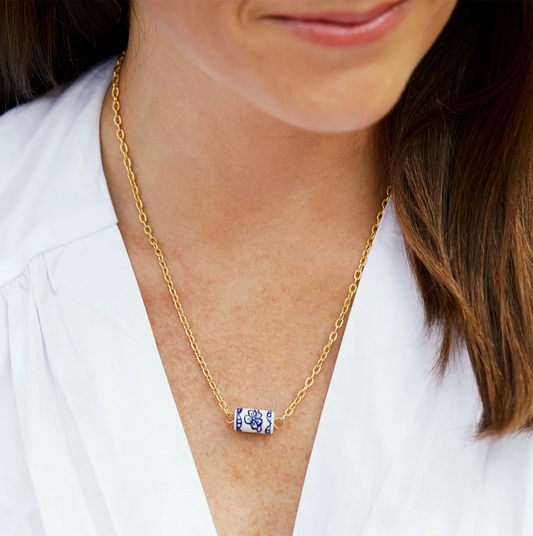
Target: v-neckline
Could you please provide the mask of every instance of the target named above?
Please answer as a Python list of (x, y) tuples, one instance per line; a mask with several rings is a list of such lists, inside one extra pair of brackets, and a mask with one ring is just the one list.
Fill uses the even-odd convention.
[[(118, 227), (118, 218), (114, 210), (102, 163), (100, 139), (100, 115), (115, 62), (114, 56), (109, 62), (103, 65), (105, 75), (99, 93), (97, 91), (94, 98), (97, 109), (97, 123), (93, 131), (97, 134), (92, 152), (93, 162), (97, 162), (99, 188), (113, 211), (116, 219), (115, 231), (120, 245), (122, 260), (127, 269), (133, 275), (134, 287), (130, 291), (135, 294), (138, 305), (137, 312), (144, 329), (149, 336), (152, 353), (158, 358), (156, 363), (157, 371), (153, 371), (157, 383), (155, 387), (165, 396), (166, 402), (172, 409), (164, 413), (168, 415), (172, 414), (173, 422), (167, 425), (176, 428), (180, 437), (185, 439), (185, 445), (181, 445), (179, 463), (187, 465), (195, 475), (195, 489), (200, 489), (203, 495), (198, 497), (198, 502), (204, 503), (209, 514), (209, 533), (213, 536), (217, 536), (217, 532), (184, 428), (180, 415), (173, 396), (170, 382), (165, 370), (136, 276), (121, 233)], [(357, 341), (355, 321), (356, 317), (363, 318), (365, 306), (364, 298), (359, 298), (362, 292), (371, 296), (372, 290), (368, 288), (371, 284), (372, 277), (371, 272), (376, 269), (375, 251), (382, 247), (382, 235), (392, 228), (392, 195), (391, 195), (377, 231), (353, 302), (345, 320), (346, 324), (343, 336), (340, 341), (337, 357), (321, 412), (299, 499), (296, 518), (292, 536), (312, 536), (303, 517), (305, 512), (313, 507), (308, 487), (310, 478), (316, 478), (315, 469), (318, 448), (323, 448), (330, 439), (323, 427), (323, 416), (331, 413), (333, 400), (337, 395), (335, 388), (339, 381), (339, 366), (354, 349), (354, 345)], [(205, 532), (207, 528), (204, 522), (202, 536), (210, 536)]]
[[(346, 327), (340, 342), (337, 356), (318, 423), (310, 456), (305, 473), (303, 486), (300, 494), (295, 522), (293, 529), (292, 536), (323, 536), (317, 533), (310, 535), (303, 512), (316, 508), (312, 496), (308, 489), (308, 482), (310, 478), (316, 478), (317, 450), (323, 450), (331, 439), (323, 425), (324, 415), (328, 415), (335, 411), (332, 400), (339, 395), (336, 387), (340, 378), (339, 366), (354, 352), (354, 347), (357, 340), (357, 331), (355, 327), (356, 318), (364, 315), (365, 305), (362, 300), (358, 300), (358, 294), (362, 291), (369, 295), (373, 294), (369, 288), (371, 277), (370, 273), (376, 268), (375, 252), (380, 246), (381, 237), (387, 227), (390, 216), (392, 196), (386, 207), (372, 247), (352, 305), (346, 317)], [(172, 391), (170, 382), (165, 370), (142, 296), (139, 284), (135, 276), (132, 263), (127, 252), (124, 240), (117, 225), (115, 231), (121, 247), (121, 255), (128, 270), (133, 274), (134, 286), (130, 291), (135, 294), (138, 305), (138, 317), (142, 316), (143, 331), (150, 335), (150, 346), (153, 354), (157, 356), (158, 360), (155, 364), (158, 370), (153, 372), (155, 377), (155, 388), (165, 395), (166, 402), (172, 409), (165, 414), (173, 413), (173, 423), (168, 422), (169, 427), (176, 427), (180, 436), (186, 441), (181, 446), (181, 458), (179, 463), (187, 465), (194, 470), (195, 478), (195, 488), (202, 490), (202, 496), (197, 498), (208, 506), (210, 534), (217, 536), (216, 528), (184, 428)], [(202, 536), (210, 535), (202, 531)]]

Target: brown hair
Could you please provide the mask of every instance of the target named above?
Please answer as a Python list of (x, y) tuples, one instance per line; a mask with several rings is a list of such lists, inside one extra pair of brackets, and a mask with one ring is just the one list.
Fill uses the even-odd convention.
[[(434, 369), (442, 378), (453, 356), (454, 343), (465, 340), (484, 409), (477, 430), (477, 438), (533, 431), (533, 4), (526, 0), (459, 1), (444, 30), (414, 72), (397, 105), (374, 129), (384, 174), (392, 188), (397, 217), (425, 309), (427, 327), (442, 327), (442, 344)], [(75, 77), (96, 62), (122, 50), (128, 44), (129, 2), (112, 0), (86, 2), (78, 0), (0, 0), (0, 112)]]

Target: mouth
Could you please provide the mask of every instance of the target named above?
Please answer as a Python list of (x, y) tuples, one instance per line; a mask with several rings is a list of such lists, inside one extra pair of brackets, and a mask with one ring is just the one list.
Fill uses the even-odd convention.
[(332, 11), (297, 13), (280, 13), (268, 14), (263, 18), (286, 30), (300, 39), (324, 46), (345, 47), (368, 44), (378, 40), (394, 29), (404, 18), (411, 0), (399, 0), (382, 4), (366, 12)]

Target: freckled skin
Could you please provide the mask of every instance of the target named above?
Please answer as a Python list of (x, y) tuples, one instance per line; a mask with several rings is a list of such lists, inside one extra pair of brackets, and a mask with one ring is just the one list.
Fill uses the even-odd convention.
[[(355, 162), (349, 151), (358, 136), (386, 115), (398, 100), (412, 72), (441, 32), (455, 5), (455, 0), (413, 0), (406, 21), (380, 42), (367, 47), (334, 52), (294, 39), (261, 19), (261, 15), (272, 11), (368, 10), (381, 2), (349, 0), (137, 0), (127, 59), (121, 76), (125, 130), (150, 221), (161, 243), (185, 311), (209, 367), (229, 405), (270, 409), (281, 415), (312, 370), (334, 325), (381, 202), (383, 190), (369, 186), (375, 173), (361, 158)], [(344, 327), (312, 389), (282, 430), (268, 436), (235, 433), (225, 422), (184, 335), (150, 245), (141, 231), (116, 144), (108, 91), (101, 118), (103, 163), (120, 227), (137, 278), (168, 379), (219, 536), (291, 536), (306, 472)]]
[[(316, 384), (283, 430), (276, 430), (272, 436), (257, 436), (234, 432), (232, 426), (226, 425), (176, 320), (172, 306), (157, 276), (151, 270), (151, 257), (146, 255), (146, 266), (137, 262), (136, 270), (149, 316), (164, 365), (219, 535), (291, 534), (319, 416), (326, 393), (338, 348), (334, 347)], [(200, 298), (214, 304), (224, 301), (226, 315), (196, 316), (194, 306), (189, 307), (191, 322), (198, 326), (197, 331), (204, 355), (209, 356), (210, 368), (227, 399), (264, 408), (272, 407), (280, 413), (292, 399), (312, 367), (332, 325), (348, 284), (338, 286), (334, 295), (330, 290), (316, 291), (316, 287), (328, 289), (326, 281), (309, 278), (304, 288), (296, 282), (299, 274), (294, 274), (293, 292), (271, 300), (259, 313), (251, 315), (222, 290), (198, 293), (185, 282), (181, 285), (183, 298), (193, 305)], [(279, 309), (286, 306), (287, 298), (293, 304), (296, 314), (287, 331), (284, 318), (279, 318)], [(275, 367), (270, 366), (271, 357), (281, 353), (285, 362)], [(257, 511), (261, 512), (261, 524), (250, 526), (250, 519), (258, 521)], [(258, 375), (271, 381), (257, 384), (256, 379)], [(227, 337), (231, 332), (236, 333), (235, 340)], [(309, 317), (315, 309), (314, 319)]]

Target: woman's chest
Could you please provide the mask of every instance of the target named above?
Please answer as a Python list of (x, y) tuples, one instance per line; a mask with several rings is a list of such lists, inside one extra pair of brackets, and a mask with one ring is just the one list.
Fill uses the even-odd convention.
[[(198, 362), (169, 297), (142, 284), (141, 290), (161, 359), (216, 529), (219, 536), (265, 535), (274, 533), (281, 536), (292, 536), (303, 486), (321, 414), (338, 351), (339, 340), (333, 345), (322, 369), (304, 398), (281, 429), (275, 429), (272, 435), (236, 432), (226, 420)], [(191, 315), (191, 326), (197, 336), (196, 341), (217, 389), (232, 412), (237, 407), (270, 409), (280, 418), (301, 389), (321, 354), (327, 338), (312, 319), (288, 322), (274, 315), (272, 307), (264, 307), (263, 314), (251, 313), (244, 307), (240, 312), (229, 306), (226, 314)], [(219, 311), (225, 307), (217, 304)]]

